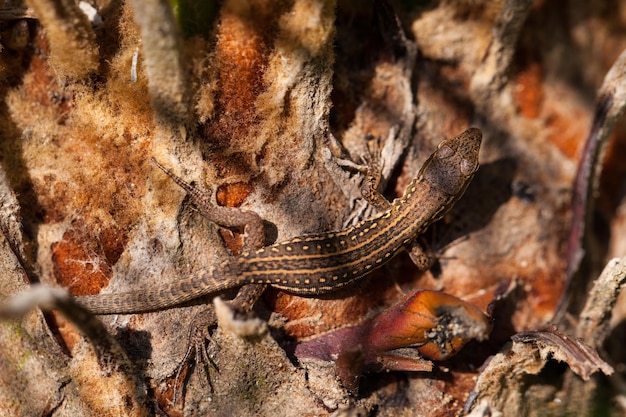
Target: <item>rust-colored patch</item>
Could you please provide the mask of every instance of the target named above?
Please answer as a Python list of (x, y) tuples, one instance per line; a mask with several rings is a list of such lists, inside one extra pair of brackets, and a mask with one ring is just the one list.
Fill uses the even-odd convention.
[(557, 146), (562, 153), (570, 159), (574, 159), (584, 143), (586, 132), (580, 124), (580, 120), (588, 120), (588, 114), (581, 109), (566, 113), (562, 110), (552, 107), (546, 119), (546, 123), (549, 128), (547, 131), (549, 132), (548, 138), (550, 142)]
[(23, 94), (30, 97), (31, 101), (40, 104), (48, 109), (56, 112), (56, 119), (59, 124), (65, 122), (68, 114), (73, 106), (72, 94), (62, 88), (60, 84), (56, 79), (55, 73), (48, 64), (49, 45), (47, 39), (42, 31), (38, 30), (33, 42), (39, 53), (33, 55), (30, 64), (28, 71), (28, 76), (25, 80)]
[(446, 411), (439, 414), (440, 416), (456, 415), (456, 411), (466, 402), (468, 396), (475, 384), (476, 372), (461, 372), (452, 369), (447, 379), (443, 377), (441, 391), (454, 398), (446, 404)]
[(263, 77), (270, 50), (270, 38), (275, 22), (274, 15), (264, 15), (264, 10), (245, 11), (222, 8), (213, 64), (217, 81), (214, 106), (216, 119), (205, 126), (205, 135), (217, 145), (231, 150), (240, 148), (249, 141), (250, 129), (256, 122), (255, 102), (258, 95), (263, 89)]
[(585, 127), (584, 122), (588, 116), (588, 109), (582, 108), (575, 102), (571, 102), (558, 91), (558, 87), (552, 86), (546, 86), (542, 64), (535, 62), (531, 62), (519, 71), (514, 80), (513, 94), (516, 106), (521, 116), (532, 120), (542, 119), (547, 128), (548, 138), (564, 155), (571, 159), (575, 158), (582, 143)]
[(238, 255), (242, 251), (243, 245), (243, 239), (240, 233), (229, 231), (231, 230), (220, 229), (219, 233), (222, 238), (224, 242), (224, 246), (234, 255)]
[[(372, 313), (389, 306), (395, 302), (403, 295), (400, 288), (390, 274), (391, 270), (397, 270), (392, 266), (387, 266), (371, 273), (366, 280), (327, 296), (318, 298), (300, 297), (276, 290), (270, 289), (265, 299), (272, 309), (288, 320), (285, 330), (288, 335), (297, 339), (305, 338), (361, 321)], [(404, 274), (398, 274), (394, 271), (393, 275), (401, 276)]]
[(73, 295), (87, 295), (99, 293), (100, 289), (107, 285), (112, 276), (112, 266), (119, 258), (128, 239), (124, 232), (114, 229), (106, 229), (98, 236), (94, 236), (89, 233), (83, 224), (74, 224), (72, 228), (65, 232), (62, 241), (52, 244), (52, 256), (55, 280), (61, 285), (68, 288)]
[[(154, 397), (161, 410), (163, 410), (169, 417), (183, 417), (184, 415), (179, 402), (179, 404), (173, 404), (173, 400), (176, 396), (177, 401), (182, 401), (181, 397), (183, 389), (180, 385), (185, 379), (189, 370), (187, 366), (185, 366), (182, 371), (181, 375), (176, 374), (174, 378), (171, 379), (169, 383), (157, 385), (152, 387), (153, 389)], [(175, 386), (182, 391), (177, 393), (173, 390)], [(179, 378), (177, 386), (176, 383), (175, 378)]]
[(112, 265), (118, 261), (125, 248), (125, 246), (128, 241), (128, 236), (125, 231), (114, 227), (103, 229), (99, 238), (104, 254), (108, 263)]
[(61, 314), (55, 311), (50, 313), (50, 318), (54, 324), (53, 329), (55, 329), (62, 342), (69, 351), (72, 352), (74, 351), (74, 347), (80, 342), (81, 338), (80, 334), (77, 330), (76, 327)]
[(287, 319), (285, 331), (288, 336), (299, 340), (347, 325), (358, 322), (368, 315), (369, 303), (359, 295), (351, 295), (345, 294), (345, 298), (338, 293), (335, 298), (317, 299), (300, 297), (270, 288), (264, 298), (271, 309)]
[(219, 186), (216, 193), (216, 200), (219, 205), (229, 207), (240, 207), (243, 203), (249, 194), (253, 191), (253, 187), (249, 184), (241, 182), (236, 183), (232, 183)]
[(564, 283), (561, 274), (556, 274), (555, 271), (548, 271), (541, 269), (536, 269), (532, 275), (527, 278), (527, 282), (531, 287), (528, 299), (530, 307), (533, 311), (534, 317), (539, 319), (550, 315), (556, 307), (562, 292)]
[(626, 131), (624, 131), (624, 126), (618, 123), (614, 132), (609, 142), (604, 160), (600, 182), (600, 194), (598, 202), (598, 207), (606, 213), (612, 213), (619, 205), (622, 194), (614, 191), (622, 189), (626, 175), (626, 164), (624, 164), (624, 155), (626, 155)]
[(532, 63), (520, 71), (515, 78), (513, 91), (515, 100), (520, 114), (525, 117), (531, 119), (535, 119), (539, 117), (544, 99), (543, 80), (542, 67), (537, 63)]

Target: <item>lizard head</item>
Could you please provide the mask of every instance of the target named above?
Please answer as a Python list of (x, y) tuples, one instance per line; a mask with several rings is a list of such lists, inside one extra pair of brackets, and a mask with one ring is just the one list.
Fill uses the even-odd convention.
[(439, 144), (437, 149), (424, 164), (421, 170), (421, 175), (434, 187), (440, 191), (450, 196), (461, 196), (467, 187), (473, 177), (479, 166), (478, 159), (479, 151), (482, 139), (482, 134), (480, 130), (476, 128), (470, 128), (454, 138), (444, 140)]

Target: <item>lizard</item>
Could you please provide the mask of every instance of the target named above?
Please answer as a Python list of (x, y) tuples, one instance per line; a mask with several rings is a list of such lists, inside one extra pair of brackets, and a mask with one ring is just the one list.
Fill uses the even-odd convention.
[[(414, 179), (407, 186), (402, 197), (393, 200), (386, 210), (354, 225), (340, 230), (300, 236), (228, 258), (211, 270), (203, 271), (164, 286), (117, 294), (104, 294), (75, 297), (79, 303), (97, 315), (135, 313), (167, 309), (204, 296), (243, 286), (263, 288), (269, 285), (296, 295), (315, 296), (332, 292), (353, 284), (383, 265), (403, 250), (420, 250), (416, 240), (431, 224), (443, 217), (463, 194), (477, 170), (482, 134), (478, 128), (470, 128), (457, 136), (443, 140), (425, 162)], [(236, 211), (241, 216), (235, 222), (233, 212), (214, 214), (215, 222), (224, 225), (239, 225), (251, 221), (255, 228), (259, 228), (258, 215), (249, 211), (220, 207)], [(196, 198), (203, 199), (198, 191), (162, 167), (161, 168), (189, 193), (196, 193)]]

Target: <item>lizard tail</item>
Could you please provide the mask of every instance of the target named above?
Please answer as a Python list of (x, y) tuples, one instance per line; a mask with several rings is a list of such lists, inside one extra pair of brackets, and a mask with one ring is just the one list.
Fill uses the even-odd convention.
[(154, 287), (142, 290), (118, 294), (102, 294), (90, 296), (81, 296), (75, 297), (77, 302), (95, 314), (122, 314), (155, 311), (167, 308), (213, 293), (219, 292), (234, 286), (228, 284), (228, 280), (216, 280), (210, 272), (176, 281), (165, 287), (161, 288)]

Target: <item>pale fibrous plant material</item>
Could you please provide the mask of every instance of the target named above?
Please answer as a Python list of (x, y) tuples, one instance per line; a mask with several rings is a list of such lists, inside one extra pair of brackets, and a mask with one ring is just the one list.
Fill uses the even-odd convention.
[[(0, 349), (0, 415), (286, 415), (518, 415), (617, 414), (623, 401), (623, 286), (626, 233), (623, 98), (624, 5), (619, 2), (444, 1), (422, 2), (303, 0), (148, 1), (30, 0), (0, 5), (0, 311)], [(151, 312), (94, 308), (95, 312), (133, 312), (94, 316), (75, 301), (120, 299), (132, 293)], [(456, 159), (455, 138), (473, 127), (483, 133), (478, 157)], [(171, 288), (184, 296), (171, 303)]]

